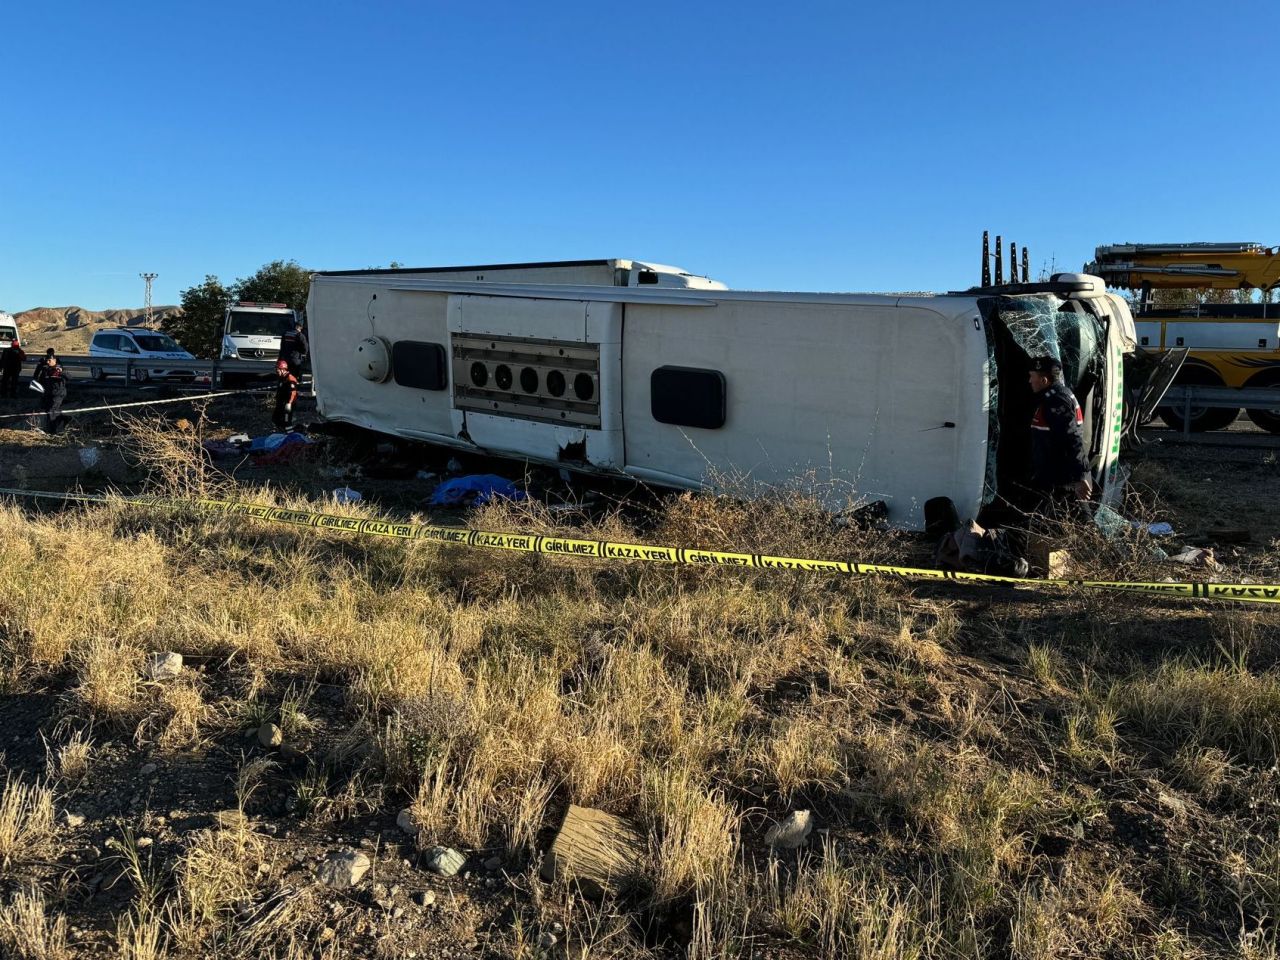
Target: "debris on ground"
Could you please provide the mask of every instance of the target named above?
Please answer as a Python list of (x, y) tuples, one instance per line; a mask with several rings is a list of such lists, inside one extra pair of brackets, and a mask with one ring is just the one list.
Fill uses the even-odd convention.
[(1211, 571), (1218, 571), (1223, 567), (1216, 559), (1212, 548), (1189, 547), (1181, 552), (1168, 558), (1173, 562)]
[(343, 505), (357, 503), (364, 499), (361, 493), (349, 487), (345, 487), (335, 488), (332, 492), (332, 496), (337, 503)]
[(633, 823), (603, 811), (570, 804), (560, 828), (543, 862), (541, 875), (550, 882), (559, 879), (571, 880), (579, 884), (584, 890), (597, 896), (620, 889), (642, 874), (647, 847), (644, 835)]
[(436, 488), (429, 501), (430, 505), (455, 507), (468, 506), (481, 506), (496, 498), (517, 501), (527, 499), (528, 494), (513, 482), (493, 474), (459, 476), (445, 481)]
[[(255, 464), (260, 465), (282, 464), (290, 462), (306, 454), (315, 441), (299, 432), (291, 432), (287, 434), (273, 434), (266, 438), (257, 438), (251, 442), (249, 450), (254, 453), (253, 459)], [(259, 439), (263, 439), (265, 443), (259, 448), (254, 448)], [(253, 452), (258, 449), (262, 452)]]
[[(1093, 516), (1094, 524), (1104, 537), (1110, 540), (1118, 540), (1132, 533), (1135, 528), (1144, 529), (1144, 524), (1127, 519), (1115, 510), (1105, 504), (1097, 504)], [(1158, 546), (1148, 543), (1145, 547), (1145, 551), (1149, 558), (1155, 560), (1164, 560), (1168, 558), (1168, 554)], [(1170, 535), (1174, 532), (1172, 526), (1166, 524), (1168, 530), (1159, 529), (1159, 535)], [(1161, 524), (1153, 524), (1150, 526), (1160, 528)], [(1154, 535), (1156, 530), (1146, 530)]]
[(229, 440), (214, 440), (206, 440), (202, 445), (205, 452), (215, 459), (221, 459), (241, 455), (245, 452), (247, 444), (237, 442)]
[(850, 527), (862, 530), (869, 530), (881, 525), (887, 520), (889, 513), (888, 503), (883, 500), (875, 500), (835, 515), (832, 521), (837, 528)]
[(995, 528), (987, 529), (970, 520), (944, 536), (935, 550), (935, 564), (941, 569), (1019, 577), (1025, 577), (1029, 570), (1028, 562), (1016, 554), (1012, 538), (1007, 530)]

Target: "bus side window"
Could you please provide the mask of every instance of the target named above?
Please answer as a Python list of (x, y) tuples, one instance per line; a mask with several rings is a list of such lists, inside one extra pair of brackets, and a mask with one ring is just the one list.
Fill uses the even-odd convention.
[(394, 381), (399, 385), (424, 390), (444, 390), (448, 385), (447, 362), (444, 345), (437, 343), (408, 341), (396, 341), (392, 347), (392, 373)]
[(726, 379), (722, 372), (716, 370), (670, 366), (663, 366), (651, 372), (651, 414), (659, 423), (708, 429), (718, 429), (724, 426), (726, 419)]

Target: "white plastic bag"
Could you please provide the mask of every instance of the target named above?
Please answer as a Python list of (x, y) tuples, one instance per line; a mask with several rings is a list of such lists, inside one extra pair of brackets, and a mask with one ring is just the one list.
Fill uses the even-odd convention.
[(363, 498), (359, 492), (347, 487), (333, 489), (332, 494), (338, 504), (348, 504), (360, 502)]

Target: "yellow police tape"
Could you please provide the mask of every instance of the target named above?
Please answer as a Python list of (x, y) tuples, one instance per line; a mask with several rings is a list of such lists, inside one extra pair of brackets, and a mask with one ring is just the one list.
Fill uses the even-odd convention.
[[(1148, 582), (1071, 579), (1033, 579), (892, 565), (776, 556), (752, 553), (719, 551), (543, 535), (502, 532), (351, 517), (213, 499), (180, 499), (146, 496), (118, 500), (138, 506), (173, 508), (192, 507), (229, 516), (241, 516), (299, 527), (471, 547), (566, 556), (701, 566), (727, 566), (756, 569), (805, 571), (851, 575), (886, 575), (904, 578), (980, 584), (1069, 587), (1123, 591), (1158, 596), (1280, 604), (1280, 584), (1260, 584), (1189, 582)], [(90, 494), (64, 494), (0, 488), (0, 495), (47, 498), (72, 501), (109, 502), (109, 498)]]

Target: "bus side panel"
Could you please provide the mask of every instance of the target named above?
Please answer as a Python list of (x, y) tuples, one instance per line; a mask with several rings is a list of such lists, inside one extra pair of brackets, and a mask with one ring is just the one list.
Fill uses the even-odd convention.
[[(937, 496), (950, 496), (963, 516), (976, 516), (983, 492), (988, 444), (988, 389), (983, 374), (987, 346), (971, 303), (951, 307), (966, 312), (948, 317), (922, 307), (722, 301), (713, 312), (672, 306), (627, 305), (623, 349), (625, 455), (628, 473), (693, 486), (715, 481), (717, 474), (756, 484), (809, 486), (836, 510), (855, 500), (887, 500), (894, 525), (921, 529), (924, 501)], [(652, 409), (651, 376), (664, 365), (720, 371), (726, 379), (726, 421), (719, 430), (657, 422)]]
[(392, 346), (399, 341), (439, 344), (448, 356), (450, 342), (447, 327), (448, 294), (418, 293), (407, 294), (368, 284), (348, 284), (316, 278), (312, 285), (308, 308), (309, 336), (312, 347), (312, 368), (319, 411), (325, 418), (344, 421), (391, 434), (409, 436), (426, 434), (448, 440), (453, 438), (451, 389), (427, 390), (398, 384), (393, 372), (384, 383), (373, 382), (360, 375), (355, 352), (360, 342), (371, 335), (383, 338)]

